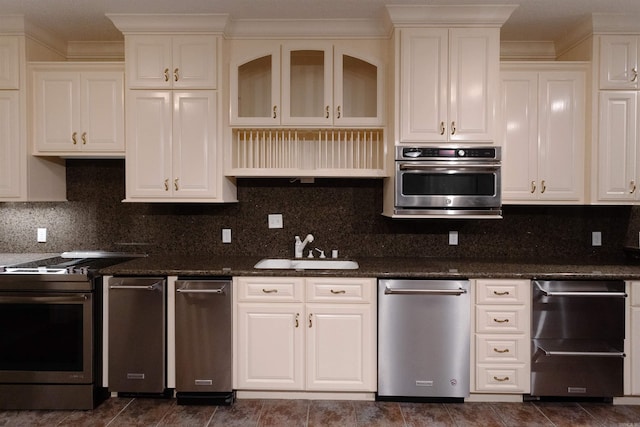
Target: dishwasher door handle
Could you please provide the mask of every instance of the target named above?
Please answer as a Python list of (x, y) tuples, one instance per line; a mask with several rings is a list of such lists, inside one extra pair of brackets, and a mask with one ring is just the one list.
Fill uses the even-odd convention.
[(467, 290), (461, 288), (457, 289), (420, 289), (398, 288), (394, 289), (387, 286), (384, 291), (385, 295), (391, 295), (395, 294), (400, 295), (452, 295), (456, 296), (461, 295), (467, 293)]
[(617, 357), (622, 358), (626, 357), (625, 352), (602, 352), (596, 351), (592, 352), (584, 351), (560, 351), (546, 350), (542, 348), (538, 347), (546, 356), (575, 356), (598, 357)]
[(176, 289), (176, 292), (181, 293), (190, 293), (197, 294), (195, 293), (204, 294), (224, 294), (225, 292), (225, 287), (223, 286), (222, 288), (210, 289), (188, 289), (184, 288)]
[(126, 289), (133, 290), (138, 290), (153, 291), (159, 289), (159, 283), (155, 283), (157, 284), (140, 286), (132, 285), (112, 285), (111, 284), (110, 289), (117, 290), (122, 290)]
[(541, 287), (540, 283), (536, 283), (536, 285), (541, 292), (546, 296), (568, 296), (591, 297), (615, 297), (626, 298), (628, 295), (624, 292), (608, 292), (604, 291), (600, 292), (596, 291), (586, 292), (564, 291), (547, 291)]

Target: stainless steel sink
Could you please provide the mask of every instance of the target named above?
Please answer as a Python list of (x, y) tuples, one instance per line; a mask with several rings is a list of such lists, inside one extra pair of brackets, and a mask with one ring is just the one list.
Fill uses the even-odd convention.
[(360, 265), (355, 261), (347, 260), (325, 259), (271, 259), (267, 258), (260, 261), (253, 267), (257, 269), (295, 269), (299, 270), (310, 269), (358, 269)]

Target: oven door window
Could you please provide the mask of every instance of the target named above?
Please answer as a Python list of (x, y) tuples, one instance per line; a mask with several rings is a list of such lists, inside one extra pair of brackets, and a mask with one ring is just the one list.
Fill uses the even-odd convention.
[(405, 173), (402, 174), (402, 194), (409, 196), (422, 196), (427, 195), (432, 196), (494, 196), (496, 192), (496, 176), (492, 173), (429, 173), (425, 172), (415, 173)]
[(22, 294), (0, 294), (0, 378), (7, 380), (7, 376), (17, 381), (22, 382), (20, 373), (34, 375), (42, 380), (49, 377), (52, 381), (72, 378), (81, 380), (91, 375), (91, 349), (92, 343), (91, 294), (40, 294), (26, 297)]

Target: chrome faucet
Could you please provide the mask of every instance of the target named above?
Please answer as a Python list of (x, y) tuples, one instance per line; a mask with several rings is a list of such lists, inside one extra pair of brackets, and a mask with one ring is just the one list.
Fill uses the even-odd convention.
[(300, 238), (300, 237), (296, 235), (295, 238), (295, 248), (294, 255), (295, 253), (295, 258), (302, 258), (304, 249), (307, 244), (313, 242), (314, 238), (312, 234), (308, 234), (302, 242)]

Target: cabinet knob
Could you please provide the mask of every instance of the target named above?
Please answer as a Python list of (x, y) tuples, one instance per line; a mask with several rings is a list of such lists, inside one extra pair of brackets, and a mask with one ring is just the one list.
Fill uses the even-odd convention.
[(541, 183), (541, 191), (540, 191), (542, 195), (546, 190), (546, 187), (545, 180), (542, 180)]
[(168, 82), (169, 80), (169, 70), (170, 69), (166, 68), (164, 70), (164, 78), (165, 82)]
[(174, 80), (176, 83), (179, 79), (179, 68), (175, 68), (174, 71)]
[(72, 135), (72, 139), (73, 145), (76, 145), (77, 143), (77, 132), (73, 132)]
[(83, 132), (81, 136), (82, 144), (85, 145), (86, 145), (87, 141), (87, 133), (85, 132)]

